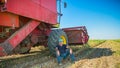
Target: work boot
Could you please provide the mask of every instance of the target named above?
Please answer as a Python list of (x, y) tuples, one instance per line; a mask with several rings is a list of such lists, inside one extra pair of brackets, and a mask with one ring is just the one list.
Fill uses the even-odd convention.
[(73, 64), (75, 64), (75, 61), (70, 62)]
[(62, 64), (63, 63), (59, 63), (60, 67)]

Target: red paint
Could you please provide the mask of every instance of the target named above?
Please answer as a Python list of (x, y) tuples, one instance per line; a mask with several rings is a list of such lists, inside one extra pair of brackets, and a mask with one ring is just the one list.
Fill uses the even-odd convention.
[(5, 56), (7, 54), (3, 52), (4, 50), (1, 46), (0, 48), (0, 56)]
[(2, 32), (2, 28), (0, 28), (0, 32)]
[(51, 29), (47, 29), (45, 33), (47, 37), (48, 35), (49, 37), (49, 35), (52, 30)]
[(33, 45), (37, 43), (38, 43), (39, 39), (38, 41), (38, 37), (43, 33), (37, 28), (36, 28), (32, 31), (31, 36), (31, 41)]
[(28, 33), (29, 34), (41, 23), (36, 21), (32, 21), (30, 22), (21, 29), (19, 30), (11, 36), (8, 40), (8, 41), (13, 47), (13, 48), (17, 46), (22, 40), (26, 38), (27, 35), (28, 37)]
[(13, 27), (11, 26), (15, 27), (19, 27), (19, 21), (18, 17), (19, 19), (18, 15), (13, 14), (5, 12), (0, 12), (0, 26), (6, 26)]
[(89, 37), (85, 26), (80, 26), (82, 27), (75, 27), (67, 28), (63, 28), (63, 29), (66, 33), (68, 38), (68, 42), (70, 45), (73, 44), (84, 44), (88, 42)]
[(6, 1), (4, 0), (0, 0), (0, 3), (4, 3)]
[(45, 22), (51, 24), (56, 24), (57, 22), (57, 15), (56, 4), (56, 0), (7, 0), (6, 6), (7, 10), (6, 11), (19, 15), (23, 16), (37, 20)]
[[(41, 30), (37, 28), (33, 30), (31, 34), (31, 40), (32, 44), (35, 44), (39, 42), (40, 43), (44, 43), (44, 42), (48, 40), (46, 39), (48, 38), (44, 38), (49, 35), (51, 31), (50, 28), (46, 28), (48, 29), (44, 28), (45, 29)], [(45, 45), (48, 43), (46, 42), (46, 44), (43, 44), (43, 45), (47, 46)]]
[[(33, 31), (34, 34), (40, 34), (38, 35), (43, 36), (43, 34), (46, 38), (46, 35), (49, 35), (51, 26), (48, 31), (46, 28), (48, 27), (48, 26), (43, 30), (42, 31), (38, 31), (38, 29), (35, 33), (33, 30), (37, 30), (35, 28), (41, 23), (39, 22), (45, 23), (49, 23), (49, 25), (52, 24), (57, 24), (57, 15), (56, 0), (7, 0), (7, 2), (6, 2), (2, 5), (0, 5), (0, 26), (5, 26), (12, 27), (10, 26), (19, 27), (19, 24), (21, 24), (21, 17), (24, 18), (28, 17), (27, 18), (32, 20), (34, 21), (26, 22), (25, 23), (25, 19), (22, 20), (22, 24), (24, 24), (24, 26), (21, 26), (19, 30), (18, 30), (11, 36), (6, 40), (5, 41), (3, 40), (2, 39), (0, 40), (5, 42), (1, 43), (4, 44), (2, 49), (2, 47), (0, 47), (0, 56), (5, 54), (2, 52), (5, 48), (5, 50), (7, 54), (11, 53), (12, 50), (22, 41)], [(39, 38), (37, 37), (39, 36), (35, 37), (35, 38)], [(33, 40), (36, 42), (34, 39)], [(19, 23), (19, 19), (20, 21)], [(0, 31), (2, 31), (1, 29)]]

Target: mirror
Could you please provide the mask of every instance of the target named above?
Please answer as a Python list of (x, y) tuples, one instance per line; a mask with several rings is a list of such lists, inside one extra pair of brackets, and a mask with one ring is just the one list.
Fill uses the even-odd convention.
[(64, 8), (68, 7), (67, 6), (67, 3), (65, 1), (64, 3)]

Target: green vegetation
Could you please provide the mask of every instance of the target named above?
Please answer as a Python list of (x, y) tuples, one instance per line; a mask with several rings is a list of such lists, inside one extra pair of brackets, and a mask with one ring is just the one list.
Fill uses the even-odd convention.
[(118, 40), (112, 40), (118, 42), (120, 43), (120, 39), (116, 39)]
[[(6, 67), (10, 66), (16, 68), (17, 68), (17, 66), (23, 67), (27, 65), (29, 66), (30, 65), (34, 65), (32, 64), (37, 62), (40, 63), (42, 62), (40, 61), (45, 62), (45, 60), (49, 60), (52, 58), (48, 48), (46, 48), (43, 46), (38, 46), (36, 47), (32, 47), (32, 49), (29, 54), (20, 54), (8, 56), (2, 57), (0, 57), (0, 68), (6, 68)], [(111, 48), (109, 49), (113, 52), (111, 56), (115, 59), (116, 59), (118, 60), (120, 56), (120, 40), (90, 40), (89, 39), (88, 44), (82, 45), (74, 45), (69, 47), (73, 49), (73, 53), (74, 52), (77, 54), (81, 52), (79, 51), (85, 50), (83, 49), (90, 48), (85, 46), (85, 45), (89, 45), (91, 48), (102, 44), (104, 47), (105, 48)], [(118, 61), (115, 66), (115, 68), (120, 68), (120, 64)], [(43, 58), (42, 60), (40, 59)], [(46, 56), (46, 59), (45, 58)], [(6, 65), (7, 63), (7, 66)]]
[(104, 45), (107, 45), (110, 49), (111, 47), (112, 52), (113, 50), (113, 55), (118, 56), (120, 56), (120, 39), (116, 39), (118, 40), (89, 40), (88, 43), (90, 47), (93, 47), (101, 44), (105, 42), (105, 41), (108, 42)]
[(108, 42), (111, 44), (111, 48), (113, 52), (113, 55), (118, 56), (120, 56), (120, 40), (113, 40), (112, 42), (112, 40)]
[(89, 40), (87, 44), (83, 45), (73, 45), (69, 47), (73, 49), (73, 51), (82, 50), (86, 48), (92, 47), (96, 46), (105, 42), (107, 40)]
[(92, 47), (96, 46), (105, 42), (107, 40), (89, 40), (88, 43), (90, 47)]
[(120, 56), (120, 50), (116, 51), (115, 51), (114, 55)]
[(78, 50), (83, 49), (82, 46), (84, 45), (74, 45), (69, 47), (72, 48), (72, 49), (74, 52)]
[[(0, 57), (0, 68), (9, 68), (12, 67), (12, 68), (20, 68), (21, 67), (22, 68), (22, 66), (19, 65), (23, 64), (23, 66), (29, 63), (28, 62), (31, 62), (32, 63), (32, 62), (39, 62), (39, 61), (44, 61), (45, 59), (42, 60), (38, 58), (47, 57), (50, 55), (48, 48), (45, 48), (44, 46), (33, 47), (31, 50), (29, 54), (16, 54), (16, 55), (4, 56), (4, 57)], [(9, 66), (11, 66), (9, 67)], [(6, 65), (7, 64), (7, 65)], [(12, 66), (13, 66), (13, 67)], [(20, 67), (19, 66), (20, 66)], [(28, 67), (29, 68), (29, 67)]]
[(115, 68), (120, 68), (120, 63), (117, 63), (115, 66)]

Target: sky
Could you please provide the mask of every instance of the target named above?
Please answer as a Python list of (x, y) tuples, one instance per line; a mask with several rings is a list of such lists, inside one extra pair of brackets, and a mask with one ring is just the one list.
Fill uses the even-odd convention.
[[(67, 8), (63, 8), (63, 6), (62, 7), (62, 11), (63, 15), (61, 19), (60, 28), (76, 27), (79, 26), (86, 26), (88, 33), (90, 37), (90, 39), (120, 39), (120, 0), (64, 0), (62, 1), (67, 3)], [(61, 4), (63, 5), (63, 3)]]

